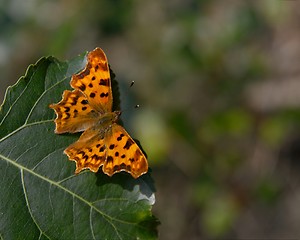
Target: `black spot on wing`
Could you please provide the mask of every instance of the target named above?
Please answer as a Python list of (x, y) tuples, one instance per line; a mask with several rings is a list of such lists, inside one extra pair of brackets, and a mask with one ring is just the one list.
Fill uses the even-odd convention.
[(111, 156), (107, 156), (107, 162), (113, 162), (113, 157)]
[(81, 101), (81, 104), (85, 105), (88, 104), (88, 101), (84, 99), (84, 100)]
[(123, 149), (127, 149), (128, 150), (134, 142), (132, 141), (134, 140), (128, 139), (126, 143), (123, 148)]
[(109, 79), (100, 79), (99, 85), (105, 86), (109, 86)]
[(115, 145), (113, 144), (112, 143), (109, 147), (110, 150), (114, 149)]
[(77, 96), (74, 97), (70, 99), (72, 99), (71, 105), (74, 105), (72, 106), (76, 105), (79, 97)]
[(108, 92), (106, 93), (102, 92), (100, 95), (101, 98), (108, 97), (109, 93)]
[(126, 164), (125, 163), (121, 163), (120, 165), (120, 169), (126, 169)]
[(117, 171), (120, 170), (120, 165), (116, 165), (113, 167), (113, 171)]
[(70, 118), (70, 113), (66, 112), (66, 115), (64, 119), (66, 119)]
[(105, 148), (105, 146), (102, 146), (99, 150), (99, 152), (104, 152)]
[(85, 84), (83, 84), (79, 86), (79, 88), (81, 91), (85, 91), (86, 87)]
[(117, 141), (121, 141), (124, 136), (124, 134), (122, 132), (119, 137), (118, 136)]
[(91, 66), (87, 65), (87, 68), (77, 76), (80, 78), (81, 78), (81, 79), (90, 74), (90, 70), (89, 67)]

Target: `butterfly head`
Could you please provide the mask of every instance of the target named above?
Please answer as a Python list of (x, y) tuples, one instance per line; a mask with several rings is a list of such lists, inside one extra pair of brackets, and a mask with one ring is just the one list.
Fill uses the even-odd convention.
[(115, 119), (114, 117), (113, 122), (117, 122), (122, 112), (120, 111), (114, 111), (115, 115)]

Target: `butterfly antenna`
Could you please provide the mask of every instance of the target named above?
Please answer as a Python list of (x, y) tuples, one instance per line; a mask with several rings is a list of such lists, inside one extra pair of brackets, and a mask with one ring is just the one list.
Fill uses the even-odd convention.
[[(138, 109), (140, 106), (141, 105), (137, 104), (133, 107), (129, 107), (125, 109), (124, 108), (122, 112), (123, 112), (126, 111), (124, 112), (131, 111), (134, 107), (134, 109)], [(131, 81), (130, 85), (129, 86), (130, 89), (135, 83), (135, 81)], [(126, 90), (125, 95), (128, 95), (128, 91), (127, 92)]]
[[(140, 106), (141, 105), (137, 104), (133, 107), (136, 109), (140, 107)], [(134, 85), (135, 81), (132, 81), (130, 85), (130, 88)]]
[(126, 88), (125, 96), (127, 99), (128, 95), (129, 90), (128, 92), (129, 88), (130, 88), (134, 85), (135, 81), (131, 81), (130, 85), (129, 86), (127, 90)]
[(129, 107), (121, 111), (122, 112), (123, 112), (126, 111), (124, 112), (130, 111), (134, 109), (137, 109), (141, 107), (139, 106), (141, 105), (137, 104), (133, 107)]

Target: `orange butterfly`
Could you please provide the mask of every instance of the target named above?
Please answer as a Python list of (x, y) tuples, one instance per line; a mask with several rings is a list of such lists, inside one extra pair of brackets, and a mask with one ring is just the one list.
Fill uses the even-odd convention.
[(68, 155), (69, 159), (76, 162), (76, 174), (85, 169), (89, 169), (96, 173), (101, 165), (104, 173), (111, 176), (115, 173), (122, 171), (126, 171), (136, 178), (147, 172), (148, 168), (147, 159), (139, 147), (129, 135), (122, 126), (117, 123), (118, 119), (120, 115), (120, 111), (112, 111), (112, 106), (113, 100), (110, 73), (107, 59), (105, 54), (102, 49), (98, 48), (88, 53), (87, 59), (88, 61), (84, 70), (77, 74), (73, 75), (70, 84), (74, 91), (65, 90), (62, 99), (59, 103), (50, 105), (50, 108), (54, 109), (57, 116), (55, 120), (56, 127), (55, 133), (59, 134), (68, 132), (72, 133), (84, 131), (78, 140), (63, 151)]

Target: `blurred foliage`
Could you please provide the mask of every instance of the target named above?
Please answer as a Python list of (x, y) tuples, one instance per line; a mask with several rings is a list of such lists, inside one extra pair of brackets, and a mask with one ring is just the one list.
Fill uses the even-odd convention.
[[(298, 26), (300, 1), (250, 0), (208, 1), (203, 0), (149, 1), (121, 0), (62, 1), (36, 0), (26, 1), (16, 0), (8, 1), (2, 0), (0, 7), (0, 49), (1, 93), (3, 98), (4, 89), (22, 75), (27, 65), (43, 55), (54, 55), (60, 58), (69, 58), (98, 46), (105, 50), (120, 86), (124, 122), (146, 150), (157, 188), (156, 214), (161, 220), (160, 234), (162, 239), (237, 238), (294, 238), (299, 235), (298, 223), (300, 218), (298, 207), (300, 189), (299, 182), (300, 131), (299, 127), (300, 113), (300, 99), (292, 82), (298, 82), (300, 74), (298, 63), (300, 59), (299, 30)], [(136, 103), (142, 105), (138, 111), (131, 110)], [(129, 89), (130, 81), (136, 81), (134, 87)]]

